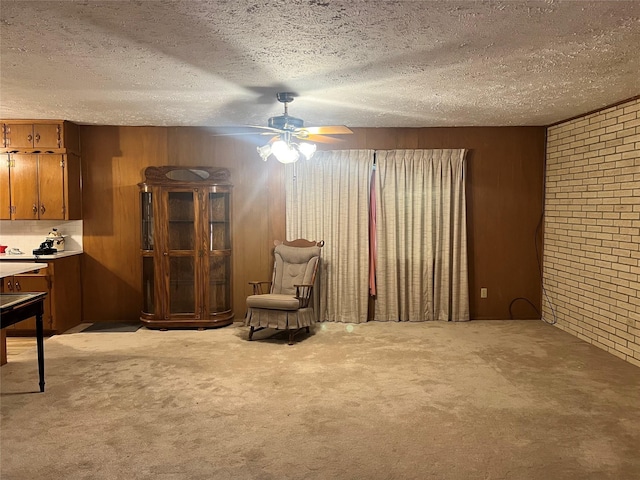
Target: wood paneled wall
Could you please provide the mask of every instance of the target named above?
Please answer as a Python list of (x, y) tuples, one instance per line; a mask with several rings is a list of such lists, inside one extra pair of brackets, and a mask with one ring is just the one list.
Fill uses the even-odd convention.
[[(212, 136), (206, 128), (174, 127), (126, 127), (82, 126), (84, 250), (83, 284), (84, 322), (134, 320), (138, 318), (141, 304), (140, 218), (138, 188), (145, 167), (155, 165), (215, 166), (229, 168), (233, 185), (233, 291), (236, 320), (242, 319), (245, 311), (245, 298), (250, 292), (247, 281), (269, 279), (273, 240), (284, 238), (285, 226), (283, 166), (272, 160), (263, 163), (255, 151), (255, 143), (235, 138)], [(333, 148), (347, 149), (356, 148), (383, 149), (408, 148), (468, 148), (467, 191), (471, 310), (471, 319), (504, 319), (509, 317), (509, 305), (516, 298), (525, 298), (539, 309), (541, 300), (539, 267), (536, 258), (534, 235), (542, 214), (543, 202), (545, 127), (461, 127), (408, 129), (402, 128), (358, 129), (342, 143)], [(524, 299), (513, 303), (514, 318), (538, 318), (535, 311)], [(488, 288), (488, 299), (480, 299), (480, 287)]]

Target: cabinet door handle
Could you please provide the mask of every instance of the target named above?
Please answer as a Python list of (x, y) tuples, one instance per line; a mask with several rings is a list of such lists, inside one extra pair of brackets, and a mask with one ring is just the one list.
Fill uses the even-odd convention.
[(13, 284), (10, 279), (9, 281), (8, 279), (7, 284), (7, 288), (9, 291), (13, 291), (14, 290), (13, 285)]
[(164, 256), (168, 256), (168, 252), (163, 252), (163, 254)]
[(42, 204), (40, 208), (41, 215), (42, 214), (44, 214), (46, 210), (44, 204)]
[(21, 291), (21, 286), (18, 280), (15, 280), (15, 290), (17, 291)]
[(35, 136), (35, 143), (39, 143), (41, 137), (40, 136), (38, 132)]
[(32, 142), (33, 138), (33, 137), (30, 133), (27, 137), (28, 142)]
[(37, 205), (34, 202), (32, 209), (34, 215), (37, 215), (38, 211)]

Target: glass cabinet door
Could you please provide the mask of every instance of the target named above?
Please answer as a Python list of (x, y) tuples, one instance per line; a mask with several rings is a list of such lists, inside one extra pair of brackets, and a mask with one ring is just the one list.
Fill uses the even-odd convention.
[(168, 193), (168, 248), (172, 251), (193, 251), (195, 247), (195, 240), (196, 236), (195, 225), (195, 192), (189, 191), (172, 191)]
[(154, 246), (154, 223), (153, 200), (153, 196), (151, 192), (141, 192), (141, 220), (142, 230), (141, 234), (142, 240), (142, 250), (153, 250)]
[(155, 271), (154, 264), (155, 262), (153, 256), (147, 255), (142, 255), (143, 263), (142, 268), (143, 272), (143, 313), (152, 315), (155, 314)]
[(154, 221), (153, 196), (150, 191), (143, 191), (140, 196), (141, 200), (141, 247), (142, 251), (143, 301), (143, 313), (151, 315), (155, 314), (155, 274), (153, 253), (154, 245)]
[(231, 311), (231, 264), (230, 260), (231, 248), (230, 221), (230, 197), (228, 192), (209, 192), (208, 208), (209, 264), (208, 301), (208, 313), (213, 314)]
[(168, 258), (169, 300), (168, 315), (181, 314), (187, 314), (194, 315), (196, 311), (196, 221), (195, 217), (196, 207), (196, 191), (168, 191), (167, 196), (168, 228), (168, 245), (165, 254)]
[(230, 249), (229, 198), (228, 193), (215, 193), (211, 192), (209, 195), (209, 245), (211, 251), (222, 250), (226, 250)]
[(171, 315), (176, 314), (194, 314), (196, 310), (195, 279), (195, 272), (194, 257), (170, 257), (169, 262), (169, 312)]
[(212, 314), (227, 312), (231, 310), (231, 298), (230, 291), (231, 287), (230, 280), (230, 256), (226, 255), (222, 256), (210, 256), (209, 259), (208, 311)]

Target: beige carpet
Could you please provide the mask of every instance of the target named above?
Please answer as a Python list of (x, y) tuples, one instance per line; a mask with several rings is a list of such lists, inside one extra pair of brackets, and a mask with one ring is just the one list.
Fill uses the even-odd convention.
[(44, 479), (266, 479), (609, 479), (622, 480), (640, 478), (640, 369), (539, 321), (495, 321), (458, 324), (437, 322), (404, 324), (371, 323), (362, 325), (322, 324), (291, 348), (282, 337), (247, 343), (247, 329), (236, 325), (208, 331), (151, 331), (143, 328), (134, 333), (76, 333), (57, 336), (46, 341), (46, 393), (37, 393), (35, 351), (22, 353), (1, 369), (1, 480)]

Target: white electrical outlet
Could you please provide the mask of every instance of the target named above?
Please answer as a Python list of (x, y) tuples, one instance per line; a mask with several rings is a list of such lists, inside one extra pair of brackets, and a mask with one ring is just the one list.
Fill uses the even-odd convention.
[(488, 294), (488, 289), (486, 288), (481, 288), (481, 292), (480, 293), (482, 299), (487, 298)]

